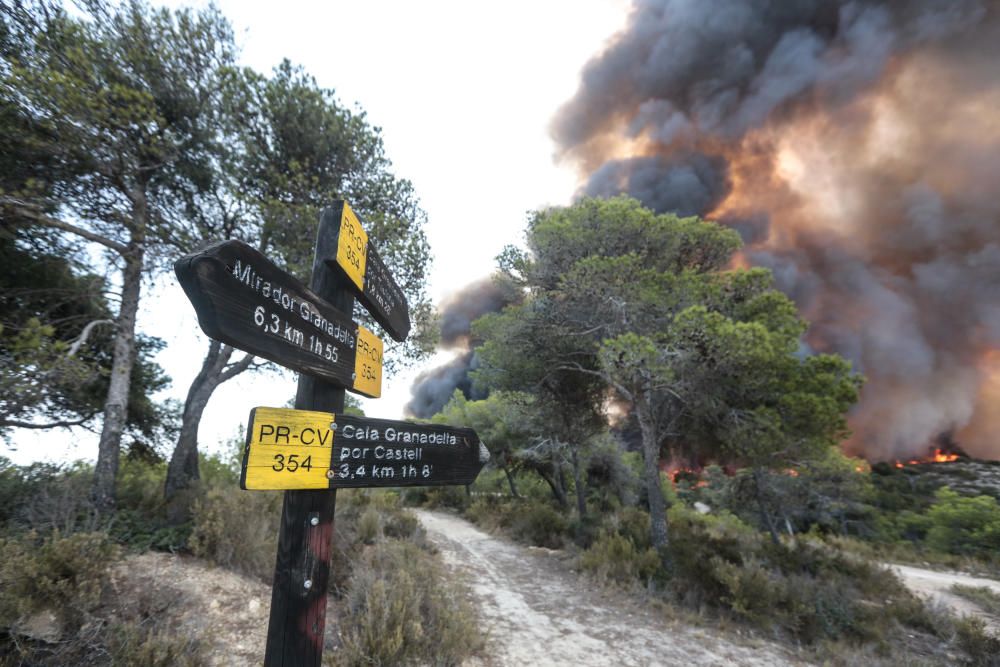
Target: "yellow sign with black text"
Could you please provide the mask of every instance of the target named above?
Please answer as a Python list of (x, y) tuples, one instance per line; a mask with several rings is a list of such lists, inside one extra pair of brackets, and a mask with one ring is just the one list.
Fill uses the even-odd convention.
[(248, 430), (241, 488), (251, 490), (329, 489), (329, 472), (331, 462), (335, 429), (333, 425), (335, 416), (326, 412), (259, 407), (252, 410)]
[(337, 262), (360, 291), (364, 289), (368, 244), (368, 234), (362, 227), (359, 220), (346, 201), (343, 203), (336, 258)]
[(359, 324), (357, 338), (353, 387), (357, 391), (373, 398), (379, 398), (381, 394), (381, 389), (383, 358), (383, 342), (369, 330)]
[(276, 490), (418, 486), (472, 483), (489, 458), (489, 453), (473, 429), (442, 425), (372, 418), (344, 414), (283, 408), (256, 407), (251, 412), (243, 460), (240, 487), (247, 490)]

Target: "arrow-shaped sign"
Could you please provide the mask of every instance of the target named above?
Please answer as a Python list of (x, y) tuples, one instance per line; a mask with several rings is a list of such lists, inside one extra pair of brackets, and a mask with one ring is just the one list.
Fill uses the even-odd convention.
[(323, 212), (323, 222), (338, 230), (335, 256), (327, 258), (326, 262), (332, 267), (339, 267), (348, 277), (357, 297), (377, 322), (396, 340), (401, 342), (405, 340), (410, 330), (410, 320), (406, 297), (370, 241), (357, 216), (345, 201), (338, 201)]
[(294, 277), (280, 269), (258, 251), (244, 243), (233, 240), (214, 244), (201, 251), (184, 256), (175, 263), (175, 274), (194, 307), (203, 331), (212, 338), (302, 373), (328, 380), (369, 397), (379, 397), (381, 393), (382, 359), (382, 341), (319, 297)]
[(338, 488), (349, 487), (381, 487), (472, 484), (490, 456), (473, 429), (350, 416), (325, 412), (259, 407), (251, 410), (241, 476), (241, 488), (253, 490)]

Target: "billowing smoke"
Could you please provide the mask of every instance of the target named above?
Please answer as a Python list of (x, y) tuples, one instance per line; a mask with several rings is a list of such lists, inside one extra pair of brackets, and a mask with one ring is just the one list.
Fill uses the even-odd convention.
[(421, 418), (430, 418), (444, 407), (458, 388), (467, 399), (476, 400), (486, 398), (486, 394), (474, 387), (469, 374), (478, 367), (478, 358), (473, 350), (466, 350), (445, 364), (424, 372), (417, 377), (411, 390), (411, 399), (404, 408), (406, 415)]
[(793, 297), (812, 326), (806, 343), (813, 349), (843, 353), (869, 378), (852, 420), (852, 449), (875, 459), (922, 454), (940, 433), (949, 432), (971, 455), (1000, 458), (1000, 112), (1000, 3), (988, 0), (756, 0), (636, 0), (627, 25), (584, 69), (578, 93), (559, 111), (552, 128), (563, 158), (576, 164), (586, 178), (581, 192), (592, 194), (630, 193), (657, 210), (696, 213), (735, 227), (747, 242), (742, 260), (773, 269), (780, 288)]
[(488, 313), (497, 312), (515, 300), (515, 295), (497, 285), (492, 279), (486, 278), (468, 285), (445, 300), (440, 309), (441, 333), (440, 347), (445, 350), (455, 350), (458, 354), (447, 363), (420, 374), (415, 381), (411, 389), (412, 398), (403, 409), (407, 415), (423, 418), (429, 418), (441, 410), (450, 399), (456, 389), (461, 390), (465, 397), (472, 400), (484, 399), (486, 395), (474, 387), (469, 374), (478, 367), (478, 361), (471, 336), (471, 325), (474, 320)]

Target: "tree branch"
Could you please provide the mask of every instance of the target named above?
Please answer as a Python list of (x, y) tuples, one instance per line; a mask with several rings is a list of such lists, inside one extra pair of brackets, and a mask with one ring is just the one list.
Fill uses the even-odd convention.
[(634, 401), (634, 394), (623, 385), (615, 380), (605, 373), (588, 369), (575, 362), (564, 362), (555, 368), (558, 370), (570, 370), (598, 377), (613, 386), (627, 401)]
[(7, 196), (0, 196), (0, 205), (10, 208), (19, 214), (29, 218), (39, 224), (58, 229), (77, 235), (85, 239), (102, 245), (122, 255), (126, 254), (127, 249), (125, 245), (96, 233), (42, 213), (37, 206), (21, 200)]
[(75, 426), (81, 426), (95, 417), (95, 413), (77, 420), (65, 420), (41, 424), (10, 419), (0, 419), (0, 427), (12, 427), (41, 430), (60, 427), (68, 428)]
[(219, 384), (223, 383), (235, 377), (248, 369), (252, 363), (255, 356), (248, 354), (241, 359), (225, 368), (219, 375)]
[(116, 321), (108, 319), (93, 320), (85, 326), (77, 340), (72, 343), (67, 355), (69, 357), (74, 357), (81, 347), (87, 340), (93, 330), (97, 325), (104, 324), (114, 325)]

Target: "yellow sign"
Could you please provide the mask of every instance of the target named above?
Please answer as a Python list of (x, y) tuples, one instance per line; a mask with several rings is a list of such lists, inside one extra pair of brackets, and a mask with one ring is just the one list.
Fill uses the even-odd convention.
[(379, 398), (381, 394), (381, 389), (383, 357), (383, 343), (378, 337), (364, 327), (359, 325), (355, 361), (355, 368), (354, 389), (373, 398)]
[(258, 407), (252, 411), (244, 459), (245, 465), (241, 487), (250, 490), (323, 489), (329, 488), (328, 474), (332, 456), (335, 429), (331, 427), (334, 417), (333, 413)]
[(359, 289), (363, 291), (367, 257), (368, 236), (357, 217), (345, 200), (343, 206), (336, 258), (337, 262)]

